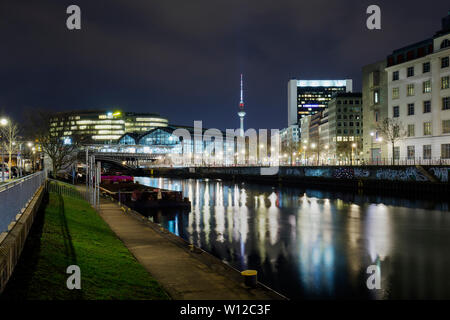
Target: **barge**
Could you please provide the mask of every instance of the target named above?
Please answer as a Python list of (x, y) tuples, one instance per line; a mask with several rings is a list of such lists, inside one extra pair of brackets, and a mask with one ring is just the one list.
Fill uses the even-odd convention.
[(100, 190), (103, 194), (108, 195), (122, 203), (130, 204), (134, 207), (142, 209), (151, 209), (174, 208), (191, 209), (191, 203), (187, 197), (183, 197), (182, 191), (175, 191), (151, 187), (139, 184), (140, 183), (134, 183), (132, 177), (102, 177), (102, 181), (100, 185)]

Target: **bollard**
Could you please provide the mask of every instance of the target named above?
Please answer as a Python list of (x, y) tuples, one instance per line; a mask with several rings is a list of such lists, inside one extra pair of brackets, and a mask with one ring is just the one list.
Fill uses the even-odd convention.
[(257, 283), (257, 271), (255, 270), (244, 270), (246, 271), (242, 271), (241, 274), (244, 278), (244, 282), (246, 286), (253, 288), (256, 287)]

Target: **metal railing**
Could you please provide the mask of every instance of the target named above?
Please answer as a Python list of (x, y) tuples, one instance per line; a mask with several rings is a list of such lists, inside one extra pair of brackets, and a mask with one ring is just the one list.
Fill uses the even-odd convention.
[(90, 197), (88, 197), (85, 190), (82, 190), (78, 189), (73, 185), (60, 181), (52, 179), (48, 179), (48, 182), (46, 187), (47, 192), (52, 192), (60, 195), (77, 199), (86, 200)]
[(424, 158), (398, 158), (394, 159), (390, 158), (377, 158), (373, 159), (346, 159), (340, 160), (336, 159), (324, 160), (326, 159), (314, 160), (299, 160), (291, 162), (291, 161), (282, 159), (278, 162), (269, 163), (251, 162), (227, 164), (219, 163), (209, 163), (205, 162), (201, 163), (191, 163), (182, 165), (176, 164), (156, 164), (147, 166), (146, 168), (172, 168), (195, 167), (212, 167), (210, 168), (219, 167), (219, 168), (226, 167), (257, 167), (280, 166), (286, 167), (317, 166), (406, 166), (423, 165), (427, 166), (431, 165), (436, 166), (446, 166), (450, 165), (450, 159), (442, 158), (422, 159)]
[(0, 185), (0, 233), (7, 231), (10, 223), (16, 220), (16, 216), (24, 211), (40, 187), (45, 181), (47, 176), (45, 171), (41, 171), (5, 184)]

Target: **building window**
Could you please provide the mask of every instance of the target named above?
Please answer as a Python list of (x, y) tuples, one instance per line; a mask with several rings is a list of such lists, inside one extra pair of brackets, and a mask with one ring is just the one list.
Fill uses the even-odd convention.
[(430, 72), (430, 62), (425, 62), (427, 63), (423, 63), (423, 73), (427, 73)]
[(407, 133), (408, 137), (414, 137), (415, 135), (415, 128), (414, 124), (408, 124), (407, 129)]
[(374, 97), (373, 95), (374, 99), (374, 104), (379, 104), (380, 100), (379, 99), (379, 91), (377, 90), (375, 91), (374, 92)]
[(431, 122), (424, 122), (423, 127), (423, 132), (424, 136), (432, 135), (432, 126)]
[(414, 115), (414, 103), (410, 103), (409, 105), (408, 103), (408, 113), (407, 111), (408, 116), (410, 115)]
[(394, 147), (394, 155), (393, 155), (395, 160), (399, 160), (400, 158), (400, 147), (396, 146), (398, 147)]
[(446, 39), (445, 39), (441, 42), (440, 49), (444, 49), (445, 48), (450, 47), (450, 40)]
[(448, 76), (444, 76), (446, 77), (442, 77), (441, 80), (441, 89), (448, 89), (449, 87), (449, 81), (450, 77)]
[(408, 67), (407, 70), (407, 77), (411, 77), (414, 76), (414, 67)]
[(431, 159), (431, 145), (423, 145), (423, 159), (427, 160)]
[(450, 133), (450, 120), (443, 120), (442, 123), (442, 130), (443, 134), (445, 134)]
[(431, 80), (426, 80), (428, 81), (424, 81), (423, 84), (423, 93), (430, 93), (431, 91)]
[(425, 101), (423, 103), (423, 113), (430, 113), (431, 111), (431, 101), (429, 100)]
[(394, 106), (393, 109), (393, 117), (395, 118), (399, 117), (399, 106)]
[(408, 84), (407, 87), (407, 96), (412, 96), (416, 93), (415, 92), (414, 84)]
[(407, 158), (410, 160), (415, 158), (415, 146), (407, 146)]
[(444, 68), (449, 67), (449, 57), (445, 57), (441, 59), (441, 68)]
[(394, 71), (393, 74), (392, 80), (395, 81), (399, 80), (399, 71)]
[(442, 99), (443, 103), (442, 109), (445, 110), (446, 110), (450, 109), (450, 97), (445, 97)]
[(393, 88), (392, 91), (392, 99), (398, 99), (399, 97), (399, 88), (397, 87), (395, 88)]
[(442, 144), (441, 147), (441, 158), (446, 159), (450, 159), (450, 144)]
[(378, 122), (379, 118), (379, 112), (377, 111), (376, 110), (374, 115), (375, 117), (375, 122)]

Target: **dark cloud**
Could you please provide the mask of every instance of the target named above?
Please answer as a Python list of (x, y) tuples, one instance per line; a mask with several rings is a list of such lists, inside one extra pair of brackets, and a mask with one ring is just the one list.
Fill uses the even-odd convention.
[[(382, 10), (382, 31), (370, 31), (365, 28), (366, 9), (373, 1), (357, 0), (330, 1), (254, 0), (223, 0), (93, 1), (10, 1), (0, 3), (0, 38), (2, 42), (0, 53), (0, 108), (18, 117), (25, 107), (45, 107), (57, 110), (116, 107), (131, 111), (158, 112), (169, 118), (172, 123), (189, 125), (195, 120), (203, 120), (207, 127), (229, 128), (239, 125), (236, 113), (239, 96), (239, 73), (244, 71), (246, 83), (247, 125), (258, 128), (278, 128), (286, 126), (287, 111), (286, 102), (288, 78), (323, 79), (352, 78), (356, 89), (360, 90), (361, 66), (382, 59), (394, 49), (433, 35), (440, 28), (440, 20), (449, 10), (447, 1), (431, 1), (425, 5), (422, 1), (377, 1)], [(65, 28), (66, 9), (69, 4), (78, 4), (82, 10), (82, 31), (72, 32)]]

